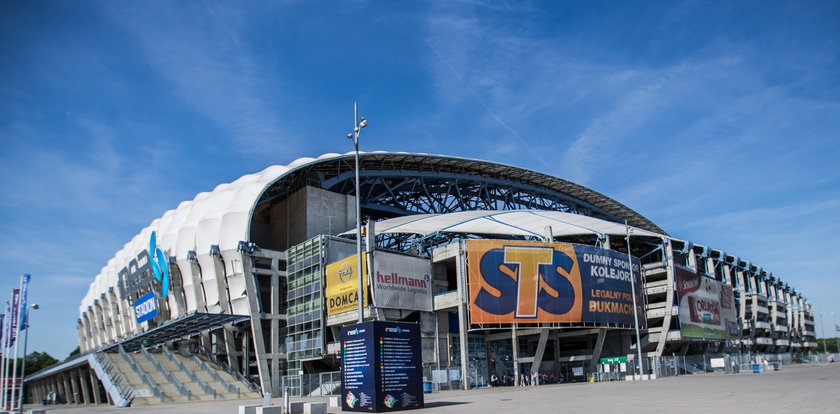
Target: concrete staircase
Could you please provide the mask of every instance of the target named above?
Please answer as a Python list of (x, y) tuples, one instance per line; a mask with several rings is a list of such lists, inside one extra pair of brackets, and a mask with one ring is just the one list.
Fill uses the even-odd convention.
[(247, 385), (213, 363), (200, 356), (187, 356), (164, 349), (149, 351), (145, 349), (134, 353), (100, 354), (100, 358), (119, 372), (113, 376), (120, 376), (120, 380), (131, 395), (131, 406), (142, 406), (182, 402), (243, 399), (254, 399), (261, 398), (260, 394), (249, 389)]

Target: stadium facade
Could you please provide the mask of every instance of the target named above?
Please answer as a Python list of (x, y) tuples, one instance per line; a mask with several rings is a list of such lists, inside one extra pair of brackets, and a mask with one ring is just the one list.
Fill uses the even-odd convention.
[[(353, 153), (299, 159), (286, 166), (274, 166), (200, 194), (158, 218), (123, 247), (96, 276), (79, 309), (78, 336), (83, 358), (29, 376), (30, 393), (37, 401), (58, 393), (67, 402), (128, 402), (136, 396), (109, 377), (109, 353), (131, 363), (131, 354), (142, 353), (153, 362), (148, 352), (181, 353), (220, 365), (236, 378), (254, 384), (253, 390), (279, 395), (295, 376), (339, 370), (338, 329), (359, 319), (354, 205), (359, 199), (365, 222), (364, 319), (420, 322), (424, 367), (454, 370), (464, 387), (487, 380), (490, 375), (507, 376), (532, 371), (565, 373), (567, 378), (598, 371), (602, 357), (634, 358), (639, 345), (645, 357), (744, 352), (784, 354), (796, 359), (817, 347), (812, 306), (797, 290), (760, 266), (731, 253), (671, 237), (654, 223), (615, 200), (569, 181), (517, 167), (470, 159), (424, 154), (377, 152), (361, 154), (360, 194), (355, 193)], [(639, 314), (640, 344), (636, 342), (634, 311)]]

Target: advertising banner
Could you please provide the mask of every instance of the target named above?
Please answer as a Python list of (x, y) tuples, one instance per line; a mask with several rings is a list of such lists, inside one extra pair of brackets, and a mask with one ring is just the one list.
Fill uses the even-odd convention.
[(24, 274), (21, 278), (21, 289), (20, 309), (21, 309), (19, 317), (20, 319), (19, 325), (21, 330), (27, 329), (28, 317), (27, 319), (28, 311), (28, 306), (27, 302), (28, 290), (31, 278), (31, 274)]
[(688, 338), (717, 339), (725, 340), (738, 338), (740, 329), (734, 302), (734, 296), (732, 287), (714, 279), (698, 274), (696, 271), (679, 266), (675, 266), (675, 272), (679, 302), (679, 312), (681, 335)]
[(635, 293), (631, 287), (631, 273), (627, 255), (619, 252), (589, 246), (560, 243), (490, 240), (471, 240), (467, 243), (467, 262), (469, 283), (470, 319), (471, 324), (554, 323), (581, 323), (634, 325), (633, 295), (635, 295), (640, 327), (646, 327), (643, 299), (641, 293), (640, 263), (637, 258), (632, 258), (632, 275), (635, 285)]
[(374, 270), (375, 274), (372, 278), (373, 288), (373, 300), (376, 307), (425, 311), (432, 311), (433, 301), (431, 277), (431, 264), (429, 259), (376, 251), (374, 255)]
[(10, 303), (6, 300), (5, 314), (9, 317), (4, 324), (2, 332), (2, 348), (8, 347), (10, 339), (10, 327), (11, 307)]
[(420, 326), (416, 323), (374, 321), (342, 327), (341, 332), (342, 383), (341, 398), (342, 411), (371, 412), (384, 412), (420, 408), (424, 406), (422, 361), (420, 355)]
[(15, 342), (19, 333), (19, 326), (18, 326), (20, 291), (19, 289), (13, 289), (13, 290), (10, 319), (9, 334), (9, 341), (8, 345), (10, 346), (14, 345)]
[[(325, 269), (325, 273), (326, 285), (325, 292), (327, 311), (327, 315), (331, 316), (358, 309), (358, 283), (357, 254), (327, 265)], [(363, 306), (365, 307), (369, 305), (368, 292), (368, 278), (363, 276)], [(366, 254), (362, 252), (362, 275), (367, 275)]]
[(134, 302), (134, 309), (137, 323), (141, 323), (151, 319), (157, 316), (158, 312), (155, 292), (151, 291)]

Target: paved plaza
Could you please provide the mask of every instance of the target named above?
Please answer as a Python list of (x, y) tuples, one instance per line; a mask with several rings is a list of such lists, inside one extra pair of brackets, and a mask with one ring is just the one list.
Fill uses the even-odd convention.
[[(510, 387), (490, 388), (466, 391), (455, 391), (427, 394), (425, 413), (451, 413), (482, 414), (503, 413), (524, 414), (523, 409), (532, 410), (536, 413), (676, 413), (684, 414), (735, 413), (840, 413), (840, 364), (785, 365), (781, 371), (758, 374), (745, 373), (733, 375), (719, 374), (689, 375), (640, 382), (579, 383), (516, 388)], [(123, 408), (104, 406), (49, 406), (48, 411), (62, 414), (93, 413), (150, 414), (236, 414), (240, 404), (259, 404), (260, 400), (246, 401), (230, 401)], [(330, 408), (329, 413), (340, 413), (340, 408)], [(282, 405), (282, 399), (273, 399), (273, 404)], [(322, 399), (303, 399), (309, 401), (327, 401)]]

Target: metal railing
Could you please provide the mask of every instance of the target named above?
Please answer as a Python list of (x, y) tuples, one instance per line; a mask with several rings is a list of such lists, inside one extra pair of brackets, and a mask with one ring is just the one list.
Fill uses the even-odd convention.
[(215, 389), (199, 377), (197, 373), (185, 364), (173, 354), (164, 346), (162, 348), (162, 352), (166, 358), (191, 380), (192, 382), (196, 383), (205, 394), (211, 396), (214, 400), (217, 399), (217, 393)]
[(132, 370), (138, 375), (142, 382), (148, 386), (150, 391), (154, 397), (158, 398), (160, 402), (164, 402), (165, 396), (163, 391), (145, 371), (143, 371), (134, 359), (120, 346), (118, 349), (120, 355), (126, 363), (128, 363)]
[(157, 360), (143, 347), (141, 347), (141, 353), (164, 377), (168, 381), (174, 386), (181, 396), (183, 396), (189, 402), (192, 398), (191, 391), (168, 370), (161, 362)]
[(102, 352), (95, 352), (93, 357), (102, 369), (111, 380), (111, 381), (116, 388), (118, 393), (123, 400), (125, 406), (129, 405), (136, 395), (134, 387), (127, 381), (118, 368), (110, 359), (107, 355)]
[(240, 388), (235, 385), (224, 378), (219, 373), (203, 360), (194, 355), (188, 355), (182, 354), (202, 370), (208, 374), (212, 379), (222, 385), (228, 393), (235, 395), (238, 400), (241, 395)]
[(215, 364), (221, 369), (233, 377), (233, 378), (242, 383), (251, 391), (262, 395), (262, 391), (259, 385), (254, 383), (249, 380), (239, 372), (232, 369), (230, 367), (226, 362), (220, 360), (214, 356), (200, 350), (199, 354)]

